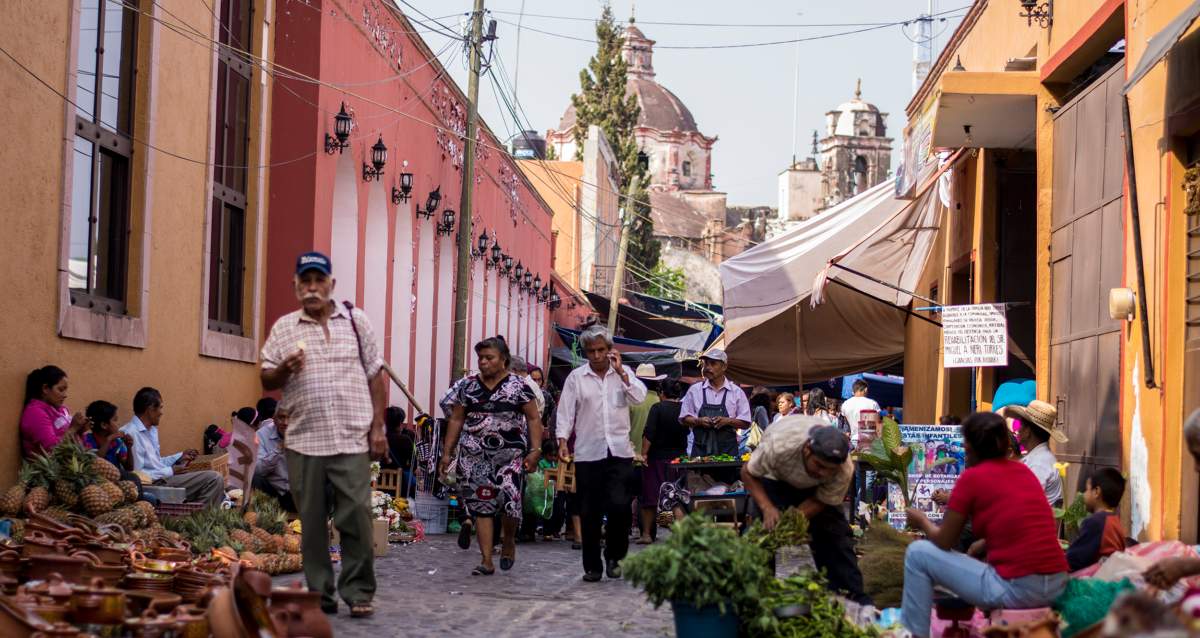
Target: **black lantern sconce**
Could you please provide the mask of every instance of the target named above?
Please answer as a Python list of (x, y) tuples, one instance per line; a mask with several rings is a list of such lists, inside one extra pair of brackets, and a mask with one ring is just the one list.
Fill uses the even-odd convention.
[(493, 239), (493, 242), (490, 251), (490, 258), (487, 262), (488, 267), (493, 268), (499, 268), (502, 257), (502, 251), (497, 241)]
[(430, 220), (436, 211), (440, 203), (441, 198), (440, 185), (429, 193), (426, 204), (424, 209), (418, 206), (415, 214)]
[(555, 310), (561, 306), (561, 299), (557, 292), (551, 291), (548, 304), (551, 309)]
[(543, 286), (542, 286), (538, 292), (538, 298), (540, 302), (544, 303), (548, 302), (550, 293), (551, 286), (548, 282)]
[(531, 270), (526, 270), (523, 277), (522, 288), (528, 291), (532, 291), (532, 284), (533, 274)]
[(540, 299), (542, 284), (540, 274), (534, 277), (534, 279), (532, 283), (531, 292), (539, 297), (539, 301)]
[(516, 266), (513, 272), (512, 283), (519, 285), (520, 284), (525, 270), (523, 265), (518, 261)]
[(371, 165), (363, 163), (363, 177), (364, 181), (379, 180), (384, 173), (384, 167), (387, 161), (387, 148), (384, 144), (381, 135), (376, 143), (371, 148)]
[(511, 255), (503, 254), (501, 263), (502, 265), (500, 270), (501, 274), (506, 276), (512, 272), (514, 261)]
[(471, 257), (474, 259), (481, 259), (487, 256), (489, 240), (486, 231), (482, 231), (477, 241), (476, 247), (471, 250)]
[(342, 153), (343, 149), (349, 146), (349, 138), (352, 126), (352, 117), (347, 113), (344, 102), (342, 102), (339, 112), (335, 116), (335, 136), (325, 133), (325, 152), (328, 154)]
[(1053, 0), (1047, 0), (1039, 4), (1036, 0), (1019, 0), (1022, 10), (1019, 16), (1027, 18), (1027, 25), (1030, 26), (1036, 21), (1040, 27), (1045, 28), (1049, 27), (1052, 23), (1053, 19)]
[(442, 220), (437, 225), (436, 231), (438, 235), (449, 235), (454, 232), (455, 222), (455, 211), (451, 209), (445, 209), (442, 214)]
[(400, 175), (400, 184), (399, 188), (393, 186), (391, 196), (393, 204), (398, 205), (402, 203), (406, 203), (410, 200), (413, 183), (413, 173), (403, 172)]

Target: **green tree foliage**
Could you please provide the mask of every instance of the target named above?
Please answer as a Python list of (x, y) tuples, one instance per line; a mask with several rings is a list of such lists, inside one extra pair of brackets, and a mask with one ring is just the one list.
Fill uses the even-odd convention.
[(580, 73), (580, 92), (570, 96), (576, 115), (574, 134), (577, 161), (582, 159), (588, 127), (593, 124), (600, 126), (615, 155), (617, 163), (617, 180), (621, 194), (625, 196), (630, 183), (637, 177), (641, 185), (633, 195), (632, 204), (626, 206), (626, 214), (631, 216), (627, 225), (630, 233), (629, 260), (648, 273), (658, 264), (661, 247), (653, 238), (653, 227), (645, 184), (645, 168), (638, 160), (639, 151), (634, 132), (641, 109), (634, 95), (627, 93), (627, 64), (621, 54), (624, 39), (616, 23), (610, 6), (606, 4), (596, 25), (597, 52)]
[(671, 268), (660, 262), (650, 273), (649, 280), (646, 284), (646, 294), (662, 299), (675, 300), (684, 300), (686, 288), (686, 276), (682, 268)]

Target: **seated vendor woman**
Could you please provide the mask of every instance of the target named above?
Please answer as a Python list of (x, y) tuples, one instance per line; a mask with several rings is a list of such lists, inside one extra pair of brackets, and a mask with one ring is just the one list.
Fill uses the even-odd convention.
[[(1011, 442), (1004, 418), (994, 413), (975, 412), (962, 423), (968, 467), (954, 485), (941, 526), (935, 525), (918, 509), (907, 510), (908, 524), (928, 537), (909, 546), (905, 558), (902, 622), (915, 637), (929, 637), (935, 585), (942, 587), (969, 604), (986, 609), (1045, 607), (1061, 594), (1067, 583), (1068, 563), (1058, 540), (1055, 520), (1039, 479), (1025, 465), (1009, 458)], [(987, 563), (953, 551), (968, 520), (972, 524), (975, 535), (987, 543)]]
[(825, 571), (832, 588), (845, 593), (848, 598), (861, 604), (870, 604), (870, 599), (864, 592), (863, 579), (854, 550), (853, 534), (840, 507), (850, 485), (854, 470), (849, 455), (849, 440), (839, 429), (809, 415), (796, 415), (782, 418), (769, 427), (748, 462), (741, 470), (741, 477), (767, 529), (775, 528), (784, 510), (794, 507), (809, 519), (810, 546), (816, 567)]

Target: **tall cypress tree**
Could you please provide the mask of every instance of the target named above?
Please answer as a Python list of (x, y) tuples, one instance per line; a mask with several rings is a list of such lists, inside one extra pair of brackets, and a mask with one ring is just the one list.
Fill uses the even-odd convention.
[(616, 157), (618, 168), (618, 182), (622, 197), (634, 177), (640, 178), (640, 186), (632, 201), (624, 200), (626, 215), (633, 215), (626, 227), (630, 235), (628, 258), (641, 272), (649, 272), (659, 263), (660, 245), (653, 237), (653, 228), (645, 183), (645, 168), (638, 160), (639, 151), (634, 132), (641, 109), (634, 95), (627, 94), (627, 64), (622, 55), (624, 39), (615, 22), (610, 5), (606, 4), (596, 25), (597, 52), (580, 73), (581, 92), (570, 97), (576, 113), (574, 133), (577, 160), (581, 160), (588, 127), (594, 123), (602, 129)]

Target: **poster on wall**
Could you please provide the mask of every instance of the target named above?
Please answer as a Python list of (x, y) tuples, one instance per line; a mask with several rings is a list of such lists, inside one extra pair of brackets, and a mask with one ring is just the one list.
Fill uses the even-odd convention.
[[(911, 504), (922, 511), (935, 523), (940, 523), (945, 510), (932, 500), (933, 493), (938, 490), (951, 491), (958, 477), (965, 469), (965, 450), (960, 428), (956, 425), (900, 425), (902, 441), (913, 451), (913, 459), (908, 469), (909, 488), (917, 490)], [(889, 483), (887, 500), (888, 522), (897, 529), (902, 529), (906, 526), (905, 503), (899, 487)], [(944, 459), (953, 459), (943, 465), (935, 466), (937, 462)]]
[(1004, 304), (975, 304), (967, 305), (944, 306), (941, 310), (943, 337), (944, 368), (1004, 366), (1008, 365), (1007, 326)]

